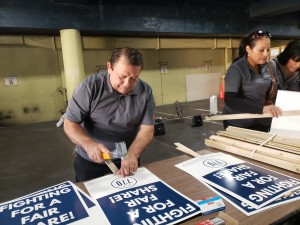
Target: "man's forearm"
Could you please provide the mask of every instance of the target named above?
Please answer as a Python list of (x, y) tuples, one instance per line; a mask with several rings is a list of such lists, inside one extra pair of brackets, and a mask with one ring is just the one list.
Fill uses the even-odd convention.
[(74, 122), (72, 122), (65, 118), (64, 121), (64, 130), (67, 135), (72, 142), (77, 145), (86, 149), (85, 145), (86, 145), (91, 142), (93, 142), (93, 140), (83, 129), (80, 125)]
[(153, 137), (154, 131), (154, 126), (152, 125), (141, 125), (140, 129), (135, 139), (131, 145), (128, 150), (128, 155), (133, 155), (139, 158), (142, 152), (147, 146), (151, 141)]

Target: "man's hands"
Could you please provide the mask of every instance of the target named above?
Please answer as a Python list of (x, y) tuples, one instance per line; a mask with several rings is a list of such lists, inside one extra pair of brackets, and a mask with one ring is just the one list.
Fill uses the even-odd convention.
[(138, 168), (138, 159), (141, 154), (146, 147), (151, 141), (153, 137), (154, 131), (154, 125), (141, 125), (138, 133), (135, 139), (128, 150), (128, 152), (127, 156), (123, 159), (121, 163), (121, 167), (117, 174), (121, 176), (122, 177), (127, 176), (136, 172)]
[(120, 175), (122, 177), (129, 176), (127, 175), (133, 174), (137, 171), (138, 167), (138, 157), (136, 155), (128, 154), (129, 155), (125, 156), (121, 163), (121, 167), (119, 171), (118, 170), (118, 175)]
[(104, 161), (102, 155), (102, 153), (107, 153), (111, 152), (103, 145), (104, 144), (93, 142), (90, 143), (85, 145), (84, 148), (86, 151), (88, 156), (93, 162), (100, 163)]
[[(138, 158), (136, 155), (132, 154), (127, 154), (124, 158), (121, 163), (121, 167), (116, 175), (121, 175), (119, 176), (124, 177), (133, 174), (137, 171), (138, 165)], [(104, 144), (93, 142), (90, 143), (85, 145), (84, 147), (90, 159), (94, 162), (99, 163), (104, 162), (102, 155), (102, 153), (107, 153), (111, 152), (103, 145)]]
[[(72, 142), (82, 147), (86, 151), (88, 156), (93, 162), (97, 163), (101, 163), (104, 161), (101, 153), (111, 153), (103, 144), (95, 142), (92, 137), (89, 136), (78, 123), (72, 122), (65, 118), (64, 123), (64, 129), (66, 133)], [(153, 137), (154, 129), (154, 125), (141, 125), (138, 133), (135, 139), (131, 145), (126, 158), (122, 160), (120, 169), (117, 174), (123, 177), (132, 174), (136, 172), (138, 167), (138, 159), (142, 152), (151, 141)]]
[(108, 153), (110, 152), (103, 144), (95, 142), (92, 137), (90, 137), (80, 125), (80, 124), (73, 122), (65, 118), (64, 121), (64, 130), (65, 132), (73, 143), (80, 146), (81, 147), (86, 151), (89, 158), (94, 162), (99, 163), (103, 162), (102, 153)]

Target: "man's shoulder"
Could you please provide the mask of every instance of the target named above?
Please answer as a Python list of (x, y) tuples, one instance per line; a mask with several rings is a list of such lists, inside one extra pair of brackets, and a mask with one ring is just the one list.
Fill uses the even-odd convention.
[(151, 88), (150, 87), (150, 85), (145, 81), (141, 79), (138, 80), (140, 85), (147, 87)]
[(107, 72), (99, 72), (94, 74), (93, 74), (87, 77), (83, 80), (83, 84), (84, 83), (87, 85), (92, 85), (96, 83), (96, 84), (100, 84), (105, 81), (106, 81), (107, 77)]
[(152, 88), (151, 87), (146, 81), (139, 79), (138, 82), (139, 87), (142, 92), (152, 92)]

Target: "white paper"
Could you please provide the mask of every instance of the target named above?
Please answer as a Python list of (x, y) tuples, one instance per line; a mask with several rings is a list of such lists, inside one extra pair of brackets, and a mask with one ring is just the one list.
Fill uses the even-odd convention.
[[(273, 118), (272, 121), (270, 133), (275, 134), (286, 137), (300, 139), (300, 115), (298, 116), (285, 116), (277, 118)], [(276, 102), (276, 106), (280, 107), (283, 111), (294, 110), (300, 110), (300, 92), (290, 91), (279, 90), (277, 94)]]

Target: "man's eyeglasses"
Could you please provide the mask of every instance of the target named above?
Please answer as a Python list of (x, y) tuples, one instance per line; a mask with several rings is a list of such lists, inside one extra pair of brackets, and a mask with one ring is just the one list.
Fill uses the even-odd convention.
[(256, 31), (251, 34), (248, 36), (248, 40), (249, 42), (254, 39), (258, 37), (266, 36), (270, 38), (273, 36), (267, 31), (263, 32), (265, 31), (258, 30), (260, 31)]

